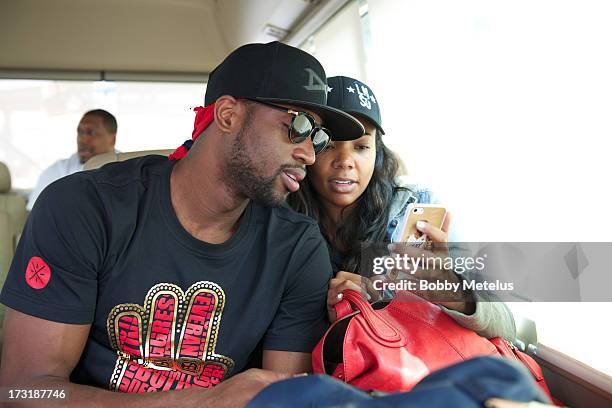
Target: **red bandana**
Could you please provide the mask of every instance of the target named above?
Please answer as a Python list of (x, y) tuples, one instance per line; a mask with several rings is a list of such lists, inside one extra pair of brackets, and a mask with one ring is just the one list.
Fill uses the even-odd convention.
[(193, 143), (197, 138), (214, 120), (214, 103), (204, 107), (199, 106), (192, 109), (197, 113), (194, 122), (194, 129), (192, 133), (192, 139), (188, 140), (176, 149), (173, 153), (167, 157), (171, 160), (179, 160), (185, 156)]

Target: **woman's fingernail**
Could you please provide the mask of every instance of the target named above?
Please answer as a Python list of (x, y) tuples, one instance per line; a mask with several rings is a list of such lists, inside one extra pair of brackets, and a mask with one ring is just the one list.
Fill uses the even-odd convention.
[(497, 399), (489, 399), (484, 402), (484, 406), (487, 408), (496, 408), (497, 406)]
[(422, 221), (417, 221), (416, 226), (416, 228), (420, 230), (421, 231), (426, 228), (426, 222)]

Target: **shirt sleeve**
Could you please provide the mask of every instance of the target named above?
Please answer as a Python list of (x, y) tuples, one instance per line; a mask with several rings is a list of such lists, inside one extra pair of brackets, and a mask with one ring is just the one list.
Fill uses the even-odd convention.
[(289, 278), (279, 308), (264, 338), (264, 350), (272, 350), (310, 353), (324, 333), (328, 326), (326, 303), (328, 286), (332, 275), (332, 271), (327, 246), (317, 227), (312, 224), (294, 250), (295, 255), (292, 259), (288, 268)]
[[(475, 291), (469, 290), (470, 294), (473, 298), (475, 307), (475, 312), (469, 315), (443, 307), (442, 310), (451, 317), (459, 324), (474, 331), (481, 336), (488, 338), (498, 337), (502, 337), (509, 341), (513, 341), (516, 335), (516, 331), (514, 319), (512, 313), (505, 303), (501, 302), (491, 294), (483, 291)], [(474, 253), (469, 244), (449, 240), (450, 244), (450, 255), (454, 258), (462, 258), (474, 257)], [(460, 279), (469, 281), (477, 278), (479, 273), (474, 269), (467, 269), (463, 271), (456, 272)]]
[(502, 302), (497, 302), (481, 299), (475, 294), (476, 301), (475, 306), (476, 309), (473, 315), (467, 315), (457, 311), (442, 307), (443, 311), (454, 319), (458, 323), (462, 326), (474, 331), (485, 338), (502, 337), (509, 341), (513, 341), (516, 336), (516, 330), (513, 316), (508, 307)]
[(107, 244), (106, 228), (103, 205), (95, 189), (93, 182), (83, 175), (73, 175), (53, 183), (42, 192), (33, 209), (26, 224), (10, 268), (0, 299), (3, 304), (20, 312), (44, 319), (68, 324), (87, 324), (92, 322), (96, 305), (97, 289), (97, 273), (104, 261)]

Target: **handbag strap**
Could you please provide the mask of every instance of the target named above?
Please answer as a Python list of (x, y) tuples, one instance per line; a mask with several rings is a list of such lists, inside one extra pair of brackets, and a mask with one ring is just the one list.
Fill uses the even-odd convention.
[(345, 317), (354, 312), (352, 308), (350, 303), (347, 301), (341, 301), (337, 303), (336, 303), (335, 307), (336, 315), (336, 319), (339, 320)]
[(352, 313), (352, 307), (356, 308), (359, 312), (372, 332), (383, 341), (396, 342), (402, 340), (401, 333), (390, 324), (378, 313), (376, 313), (368, 302), (364, 300), (359, 292), (352, 290), (345, 290), (343, 293), (343, 300), (336, 304), (336, 311), (338, 319)]

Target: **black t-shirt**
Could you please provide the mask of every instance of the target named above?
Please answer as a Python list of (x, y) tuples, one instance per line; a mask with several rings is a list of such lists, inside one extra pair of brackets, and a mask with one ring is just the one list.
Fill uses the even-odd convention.
[(147, 156), (68, 176), (50, 185), (37, 201), (24, 230), (0, 299), (6, 305), (21, 312), (51, 321), (75, 324), (93, 324), (80, 361), (71, 376), (72, 381), (127, 392), (138, 392), (198, 386), (208, 387), (243, 370), (259, 345), (268, 350), (310, 352), (326, 328), (326, 295), (331, 269), (327, 248), (315, 222), (285, 207), (269, 208), (251, 202), (242, 215), (237, 231), (224, 244), (210, 244), (197, 240), (182, 227), (172, 207), (170, 197), (170, 174), (174, 163), (161, 156)]

